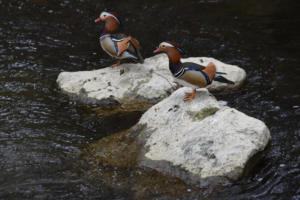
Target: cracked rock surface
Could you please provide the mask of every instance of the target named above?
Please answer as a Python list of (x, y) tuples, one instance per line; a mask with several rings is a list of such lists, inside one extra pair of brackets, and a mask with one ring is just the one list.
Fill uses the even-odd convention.
[[(168, 59), (166, 55), (161, 54), (153, 57), (147, 58), (143, 64), (135, 64), (131, 63), (127, 64), (123, 64), (115, 68), (109, 67), (97, 70), (90, 71), (68, 72), (64, 72), (60, 73), (57, 79), (58, 86), (64, 93), (81, 100), (85, 103), (87, 102), (108, 104), (112, 102), (118, 104), (125, 104), (129, 102), (139, 102), (156, 103), (168, 96), (171, 92), (175, 90), (176, 85), (173, 80), (173, 77), (168, 68)], [(228, 90), (233, 90), (239, 88), (247, 76), (244, 70), (236, 66), (225, 64), (212, 58), (198, 57), (196, 58), (192, 58), (182, 59), (182, 62), (195, 62), (204, 65), (211, 61), (215, 63), (218, 71), (227, 73), (225, 77), (235, 82), (235, 85), (229, 85), (224, 83), (214, 82), (207, 88), (211, 91)]]

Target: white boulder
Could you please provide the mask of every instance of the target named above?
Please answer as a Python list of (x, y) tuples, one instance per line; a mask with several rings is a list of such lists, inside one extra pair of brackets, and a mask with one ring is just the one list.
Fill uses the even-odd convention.
[[(125, 104), (129, 102), (146, 102), (155, 103), (168, 96), (173, 91), (176, 89), (176, 85), (173, 81), (173, 77), (168, 68), (168, 59), (166, 55), (161, 54), (145, 59), (144, 64), (122, 64), (121, 66), (114, 68), (109, 67), (97, 70), (90, 71), (68, 72), (63, 72), (59, 74), (57, 81), (59, 88), (64, 92), (74, 97), (90, 102), (116, 102), (120, 104)], [(223, 83), (214, 82), (207, 88), (212, 91), (217, 90), (231, 90), (239, 88), (247, 76), (244, 70), (236, 66), (225, 64), (212, 58), (199, 57), (197, 58), (192, 58), (182, 59), (183, 62), (188, 61), (195, 62), (204, 65), (211, 61), (215, 63), (218, 71), (227, 73), (225, 77), (235, 82), (235, 85), (231, 85)]]
[(140, 165), (152, 168), (169, 175), (176, 176), (190, 183), (201, 183), (201, 180), (207, 180), (217, 178), (228, 180), (236, 180), (241, 177), (247, 162), (257, 153), (265, 148), (271, 137), (269, 130), (265, 124), (259, 120), (244, 114), (235, 109), (225, 106), (220, 105), (215, 98), (205, 89), (198, 89), (194, 100), (187, 102), (182, 101), (186, 93), (192, 90), (185, 87), (179, 89), (167, 98), (150, 108), (142, 117), (136, 126), (143, 127), (138, 134), (139, 143), (145, 145), (139, 157), (139, 163)]

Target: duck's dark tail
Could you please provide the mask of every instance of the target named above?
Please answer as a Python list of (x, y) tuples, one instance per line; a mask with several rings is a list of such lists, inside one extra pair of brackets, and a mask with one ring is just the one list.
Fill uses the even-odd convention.
[(213, 80), (216, 81), (229, 84), (234, 84), (234, 82), (230, 80), (229, 80), (224, 77), (220, 75), (216, 76), (215, 76)]
[(139, 40), (134, 39), (136, 38), (131, 38), (131, 39), (130, 41), (133, 46), (135, 50), (136, 56), (137, 54), (138, 60), (136, 60), (140, 63), (143, 63), (144, 61), (144, 60), (142, 56), (140, 51), (141, 49), (141, 47), (138, 41)]
[(136, 51), (138, 58), (138, 62), (142, 64), (143, 62), (144, 64), (144, 60), (140, 52), (140, 49), (137, 49)]

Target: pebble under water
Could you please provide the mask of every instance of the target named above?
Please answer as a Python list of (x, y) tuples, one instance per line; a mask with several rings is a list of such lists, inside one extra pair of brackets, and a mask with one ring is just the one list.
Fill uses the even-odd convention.
[[(255, 199), (268, 200), (288, 199), (300, 200), (300, 81), (300, 30), (300, 2), (289, 0), (247, 0), (243, 1), (231, 0), (172, 0), (161, 1), (133, 0), (126, 1), (106, 0), (101, 1), (91, 0), (23, 0), (0, 0), (0, 164), (0, 199), (177, 199), (205, 199), (251, 200)], [(72, 101), (57, 89), (56, 78), (60, 72), (99, 69), (112, 64), (111, 60), (102, 50), (98, 43), (98, 38), (103, 26), (93, 22), (104, 8), (118, 12), (123, 24), (123, 30), (139, 39), (143, 47), (143, 55), (148, 58), (160, 41), (171, 40), (179, 43), (189, 56), (202, 56), (213, 57), (226, 63), (238, 65), (247, 71), (247, 80), (243, 88), (230, 94), (215, 94), (218, 99), (227, 101), (228, 105), (265, 122), (271, 131), (272, 140), (257, 166), (246, 176), (237, 182), (224, 188), (200, 190), (193, 186), (186, 185), (177, 180), (159, 175), (155, 172), (145, 172), (141, 170), (110, 168), (110, 176), (119, 178), (113, 183), (99, 180), (87, 172), (88, 164), (82, 157), (86, 144), (128, 128), (135, 124), (143, 112), (133, 112), (109, 116), (98, 114), (78, 102)], [(122, 181), (130, 179), (126, 175), (132, 175), (132, 180), (125, 188), (118, 187)], [(144, 183), (137, 187), (134, 179), (145, 179)], [(149, 177), (158, 178), (153, 183)], [(163, 187), (156, 183), (164, 181)], [(111, 167), (104, 165), (103, 170)]]

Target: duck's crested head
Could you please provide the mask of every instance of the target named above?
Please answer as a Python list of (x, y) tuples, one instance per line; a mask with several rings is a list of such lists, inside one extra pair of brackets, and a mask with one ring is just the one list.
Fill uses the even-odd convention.
[(183, 53), (184, 54), (185, 54), (183, 50), (174, 42), (169, 41), (165, 41), (165, 42), (160, 43), (159, 47), (152, 53), (166, 53), (168, 56), (170, 62), (174, 64), (179, 63)]
[(99, 18), (96, 19), (95, 22), (96, 23), (103, 21), (105, 22), (105, 27), (104, 32), (107, 33), (116, 33), (118, 30), (121, 24), (117, 16), (114, 12), (103, 11), (100, 15)]
[(96, 23), (103, 21), (112, 20), (116, 21), (119, 25), (121, 24), (118, 18), (117, 17), (116, 13), (112, 12), (104, 11), (102, 12), (101, 12), (100, 16), (95, 20), (95, 24)]
[(165, 42), (160, 43), (158, 48), (153, 52), (155, 53), (159, 53), (161, 52), (168, 53), (169, 51), (176, 50), (182, 55), (182, 54), (186, 54), (185, 53), (179, 45), (174, 42), (169, 41), (165, 41)]

